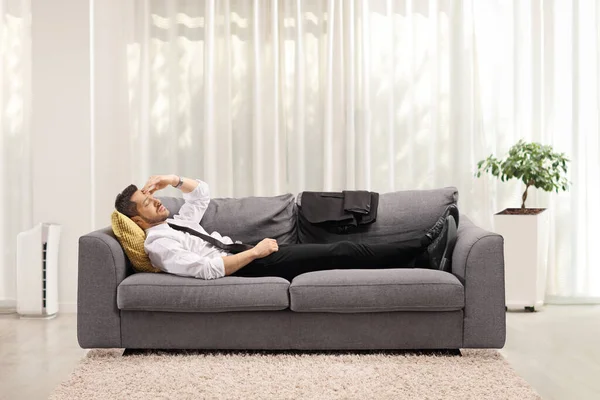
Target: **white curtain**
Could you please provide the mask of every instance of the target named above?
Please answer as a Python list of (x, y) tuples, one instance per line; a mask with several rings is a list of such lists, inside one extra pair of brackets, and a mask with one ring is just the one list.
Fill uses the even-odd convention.
[(546, 300), (580, 302), (600, 300), (600, 267), (593, 257), (600, 220), (600, 175), (598, 118), (599, 94), (599, 5), (593, 0), (477, 0), (265, 1), (227, 0), (215, 1), (139, 0), (127, 3), (129, 19), (122, 22), (133, 29), (127, 39), (127, 89), (130, 101), (129, 128), (132, 168), (136, 182), (142, 182), (151, 174), (173, 172), (200, 177), (210, 183), (213, 197), (266, 196), (310, 190), (368, 189), (380, 192), (453, 186), (460, 190), (459, 208), (484, 228), (493, 229), (493, 214), (507, 207), (518, 207), (523, 184), (473, 177), (476, 162), (491, 153), (501, 156), (520, 138), (551, 144), (571, 157), (571, 188), (567, 193), (553, 194), (533, 191), (527, 206), (550, 207), (553, 228)]
[(0, 217), (0, 309), (13, 309), (16, 295), (16, 238), (18, 233), (31, 227), (32, 210), (31, 205), (30, 133), (31, 69), (31, 28), (30, 1), (20, 0), (1, 0), (0, 5)]

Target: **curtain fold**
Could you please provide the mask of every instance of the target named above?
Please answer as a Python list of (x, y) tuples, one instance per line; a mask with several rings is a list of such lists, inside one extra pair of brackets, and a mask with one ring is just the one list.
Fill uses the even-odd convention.
[(267, 196), (313, 190), (367, 189), (382, 192), (456, 185), (460, 193), (460, 208), (480, 225), (493, 231), (493, 214), (507, 207), (518, 207), (523, 184), (473, 177), (476, 162), (492, 152), (502, 157), (519, 138), (550, 144), (571, 156), (570, 180), (574, 183), (567, 193), (551, 194), (533, 190), (528, 206), (550, 207), (553, 229), (549, 261), (548, 300), (599, 301), (600, 297), (600, 268), (593, 258), (600, 220), (600, 144), (598, 140), (600, 8), (594, 0), (485, 0), (395, 0), (309, 1), (289, 0), (219, 1), (135, 0), (132, 22), (133, 38), (124, 43), (128, 49), (128, 90), (130, 95), (132, 162), (136, 181), (142, 183), (149, 174), (173, 172), (201, 177), (210, 183), (213, 197)]
[(0, 6), (0, 171), (0, 309), (5, 308), (11, 310), (15, 307), (16, 291), (16, 239), (18, 233), (30, 228), (32, 221), (30, 139), (31, 75), (31, 16), (30, 1), (20, 0), (1, 0)]

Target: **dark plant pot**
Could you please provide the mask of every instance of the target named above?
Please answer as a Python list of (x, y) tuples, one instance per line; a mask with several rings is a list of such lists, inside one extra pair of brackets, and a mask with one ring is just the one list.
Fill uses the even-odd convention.
[(547, 209), (545, 208), (507, 208), (502, 211), (495, 214), (496, 215), (537, 215), (545, 211)]

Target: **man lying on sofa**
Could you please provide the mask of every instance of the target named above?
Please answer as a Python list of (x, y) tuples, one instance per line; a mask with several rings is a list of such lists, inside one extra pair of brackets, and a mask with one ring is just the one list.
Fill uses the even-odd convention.
[[(423, 237), (386, 244), (362, 244), (346, 241), (324, 244), (278, 244), (275, 239), (265, 238), (254, 246), (246, 245), (247, 251), (225, 250), (236, 246), (231, 238), (215, 232), (209, 235), (201, 226), (200, 222), (210, 202), (209, 188), (206, 182), (172, 175), (151, 176), (142, 190), (131, 184), (116, 197), (115, 209), (132, 220), (146, 232), (144, 248), (153, 266), (167, 273), (204, 279), (215, 279), (230, 275), (251, 277), (264, 276), (279, 276), (291, 281), (294, 277), (306, 272), (330, 269), (412, 268), (427, 265), (433, 269), (448, 270), (449, 264), (456, 240), (458, 221), (458, 208), (454, 205), (449, 205), (435, 224)], [(169, 185), (182, 190), (185, 202), (176, 216), (169, 218), (170, 213), (153, 194)]]

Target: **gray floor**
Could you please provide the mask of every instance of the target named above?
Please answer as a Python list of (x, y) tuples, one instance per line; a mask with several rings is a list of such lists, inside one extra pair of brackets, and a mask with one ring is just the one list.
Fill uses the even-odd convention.
[(585, 400), (600, 399), (600, 305), (585, 306), (551, 305), (544, 307), (541, 311), (533, 313), (512, 311), (507, 314), (507, 342), (501, 353), (518, 373), (545, 399)]
[[(523, 377), (546, 399), (600, 399), (600, 306), (564, 306), (552, 305), (536, 313), (512, 312), (507, 313), (507, 344), (501, 352), (517, 372)], [(52, 320), (19, 320), (15, 314), (0, 316), (0, 399), (45, 399), (62, 380), (66, 379), (86, 351), (79, 348), (76, 338), (76, 316), (72, 314), (63, 314)]]

